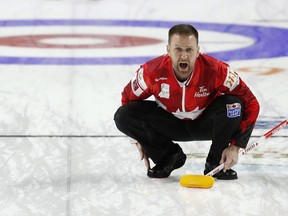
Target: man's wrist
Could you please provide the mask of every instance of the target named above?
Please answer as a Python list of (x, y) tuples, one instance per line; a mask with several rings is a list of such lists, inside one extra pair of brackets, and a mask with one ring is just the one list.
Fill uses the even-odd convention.
[(234, 150), (238, 152), (239, 151), (241, 147), (238, 146), (234, 144), (230, 145), (230, 147)]

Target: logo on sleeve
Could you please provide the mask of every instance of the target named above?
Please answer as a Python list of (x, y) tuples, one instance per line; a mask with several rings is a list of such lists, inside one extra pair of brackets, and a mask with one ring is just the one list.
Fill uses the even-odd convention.
[(234, 103), (232, 104), (226, 104), (227, 112), (227, 117), (230, 118), (240, 117), (241, 113), (241, 107), (240, 103)]
[(170, 85), (168, 84), (162, 83), (161, 86), (161, 90), (159, 94), (157, 95), (162, 98), (166, 98), (169, 99), (170, 95)]
[(239, 83), (239, 75), (234, 71), (230, 68), (228, 66), (227, 71), (228, 69), (226, 78), (224, 82), (224, 86), (226, 86), (229, 90), (230, 91), (234, 90), (234, 89)]
[(143, 68), (140, 68), (134, 75), (133, 79), (131, 81), (131, 87), (133, 92), (136, 96), (140, 96), (144, 91), (145, 90), (147, 89), (147, 86), (145, 82), (143, 72), (144, 74)]

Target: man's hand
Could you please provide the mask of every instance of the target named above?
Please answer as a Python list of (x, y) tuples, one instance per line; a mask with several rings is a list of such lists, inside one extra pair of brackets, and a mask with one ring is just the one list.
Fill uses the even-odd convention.
[(133, 139), (130, 140), (132, 144), (135, 144), (139, 152), (140, 156), (140, 160), (144, 160), (145, 165), (147, 168), (147, 170), (151, 169), (150, 164), (149, 158), (147, 154), (140, 144), (135, 140), (131, 140)]
[(147, 168), (148, 171), (151, 167), (150, 166), (150, 162), (146, 152), (145, 151), (139, 143), (137, 141), (136, 146), (140, 154), (140, 160), (144, 160), (145, 165)]
[(238, 154), (240, 147), (230, 144), (232, 145), (229, 146), (223, 151), (221, 159), (220, 164), (224, 163), (224, 166), (223, 171), (226, 172), (228, 170), (238, 162)]

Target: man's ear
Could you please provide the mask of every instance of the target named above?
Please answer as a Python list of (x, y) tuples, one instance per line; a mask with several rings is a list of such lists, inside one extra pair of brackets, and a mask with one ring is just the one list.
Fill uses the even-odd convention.
[(166, 47), (166, 50), (169, 57), (170, 55), (170, 47), (169, 43)]

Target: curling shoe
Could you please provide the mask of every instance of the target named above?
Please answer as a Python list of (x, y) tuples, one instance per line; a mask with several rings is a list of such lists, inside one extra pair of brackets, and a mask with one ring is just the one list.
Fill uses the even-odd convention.
[(185, 164), (186, 159), (186, 155), (185, 155), (180, 147), (179, 147), (176, 153), (167, 155), (158, 163), (151, 169), (148, 170), (147, 175), (148, 177), (153, 178), (165, 178), (169, 177), (172, 171), (181, 167)]
[[(238, 179), (237, 172), (232, 169), (230, 169), (225, 172), (222, 170), (214, 175), (212, 176), (215, 178), (222, 180), (233, 180)], [(205, 175), (211, 171), (219, 165), (213, 165), (208, 162), (206, 162), (205, 166), (204, 175)]]

